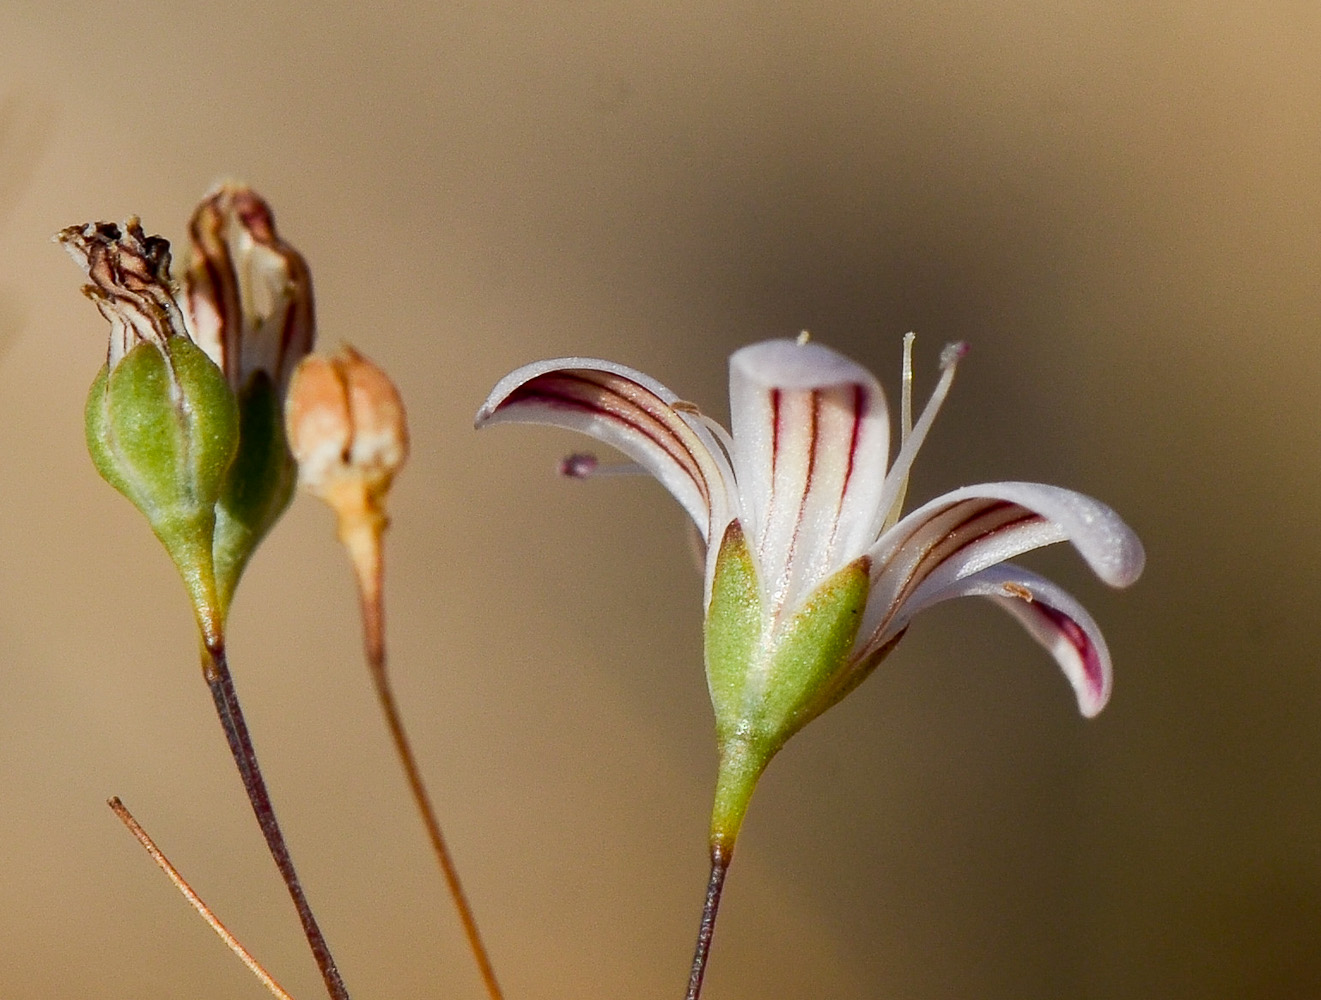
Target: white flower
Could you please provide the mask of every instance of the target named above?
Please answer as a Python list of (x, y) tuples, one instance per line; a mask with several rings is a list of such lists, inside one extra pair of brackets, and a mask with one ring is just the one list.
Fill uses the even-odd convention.
[[(906, 342), (901, 447), (889, 464), (890, 423), (883, 391), (874, 377), (856, 363), (815, 342), (775, 340), (744, 347), (730, 358), (731, 433), (657, 382), (632, 368), (594, 359), (564, 358), (524, 366), (501, 380), (478, 412), (476, 424), (526, 421), (579, 430), (625, 453), (663, 483), (694, 520), (706, 543), (707, 666), (721, 744), (722, 770), (743, 770), (749, 786), (787, 737), (853, 689), (897, 643), (918, 611), (961, 595), (989, 597), (1012, 614), (1056, 659), (1075, 691), (1082, 714), (1092, 717), (1105, 705), (1111, 689), (1111, 660), (1098, 626), (1076, 600), (1052, 582), (1005, 561), (1039, 546), (1069, 540), (1103, 582), (1122, 588), (1138, 579), (1145, 559), (1140, 541), (1115, 512), (1095, 499), (1058, 487), (1021, 481), (958, 488), (900, 517), (911, 465), (952, 382), (962, 345), (946, 348), (939, 384), (916, 424), (911, 424), (911, 339)], [(736, 830), (746, 795), (730, 815)]]

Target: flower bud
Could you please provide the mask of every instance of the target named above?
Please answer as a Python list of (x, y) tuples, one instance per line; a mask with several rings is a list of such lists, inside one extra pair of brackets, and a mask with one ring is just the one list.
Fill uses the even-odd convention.
[(183, 280), (188, 321), (193, 338), (221, 368), (237, 399), (241, 427), (239, 451), (217, 503), (214, 548), (217, 582), (227, 605), (249, 557), (292, 500), (297, 471), (285, 440), (282, 415), (285, 392), (292, 369), (310, 349), (316, 332), (310, 273), (302, 256), (278, 235), (269, 206), (249, 187), (223, 183), (204, 198), (192, 217), (189, 228), (193, 254)]
[(286, 405), (286, 424), (289, 443), (298, 464), (300, 486), (330, 504), (340, 516), (342, 530), (346, 519), (365, 517), (377, 522), (377, 531), (385, 525), (384, 500), (394, 477), (408, 455), (408, 438), (405, 410), (396, 388), (380, 368), (347, 345), (331, 357), (309, 356), (302, 361), (292, 379)]
[(219, 368), (189, 339), (169, 276), (170, 254), (167, 240), (145, 236), (136, 218), (123, 225), (96, 223), (64, 230), (57, 236), (91, 279), (84, 290), (112, 325), (107, 363), (92, 385), (86, 408), (86, 437), (93, 461), (101, 475), (141, 510), (179, 569), (205, 632), (220, 628), (224, 607), (216, 592), (211, 545), (217, 499), (224, 488), (238, 446), (239, 420), (235, 400)]

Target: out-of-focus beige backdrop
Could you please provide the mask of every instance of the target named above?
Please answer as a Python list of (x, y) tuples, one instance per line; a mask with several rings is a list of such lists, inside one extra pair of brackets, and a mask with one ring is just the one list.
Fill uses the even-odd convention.
[[(925, 615), (874, 679), (788, 746), (759, 790), (731, 877), (708, 981), (709, 998), (1301, 998), (1321, 995), (1321, 526), (1321, 8), (1309, 0), (1207, 4), (909, 3), (135, 3), (6, 0), (0, 49), (0, 421), (5, 472), (0, 487), (0, 995), (8, 1000), (264, 996), (166, 884), (102, 803), (120, 794), (219, 913), (300, 1000), (321, 987), (239, 787), (197, 667), (193, 626), (173, 569), (135, 511), (96, 477), (82, 446), (81, 405), (104, 350), (105, 328), (50, 235), (64, 225), (131, 214), (176, 240), (194, 203), (218, 176), (257, 185), (314, 268), (323, 345), (348, 339), (393, 371), (411, 408), (415, 457), (395, 492), (388, 590), (394, 673), (417, 745), (510, 1000), (680, 995), (702, 893), (713, 748), (700, 651), (700, 593), (679, 508), (650, 480), (560, 481), (555, 460), (582, 441), (538, 428), (470, 429), (489, 385), (516, 364), (558, 354), (593, 354), (634, 364), (724, 418), (726, 356), (740, 344), (806, 330), (875, 368), (894, 393), (903, 332), (918, 330), (919, 394), (929, 391), (941, 343), (964, 338), (973, 347), (917, 469), (913, 500), (968, 482), (1018, 477), (1070, 485), (1115, 505), (1145, 538), (1150, 569), (1131, 592), (1109, 593), (1064, 549), (1029, 560), (1073, 589), (1103, 625), (1116, 663), (1115, 699), (1087, 723), (1048, 657), (990, 604), (960, 601)], [(298, 865), (356, 998), (482, 996), (384, 736), (360, 659), (352, 588), (325, 509), (301, 499), (255, 559), (230, 622), (236, 677)]]

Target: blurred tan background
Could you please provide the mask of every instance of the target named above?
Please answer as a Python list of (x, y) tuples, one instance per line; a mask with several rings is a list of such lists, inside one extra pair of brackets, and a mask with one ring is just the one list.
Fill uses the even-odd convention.
[[(873, 680), (789, 745), (762, 784), (731, 876), (708, 981), (709, 999), (1321, 997), (1321, 665), (1317, 656), (1321, 475), (1321, 8), (1309, 0), (1209, 4), (757, 3), (105, 4), (6, 0), (0, 49), (0, 404), (6, 474), (0, 478), (0, 998), (234, 998), (266, 995), (183, 904), (102, 804), (118, 793), (229, 924), (300, 1000), (322, 990), (236, 779), (196, 665), (194, 629), (173, 569), (137, 514), (96, 477), (82, 446), (81, 406), (104, 351), (105, 324), (78, 294), (79, 273), (48, 238), (63, 225), (139, 213), (148, 229), (180, 240), (192, 205), (220, 175), (257, 185), (314, 268), (323, 345), (347, 339), (393, 371), (411, 408), (415, 459), (395, 490), (389, 591), (394, 676), (422, 759), (510, 999), (680, 996), (705, 879), (704, 837), (714, 759), (700, 653), (700, 593), (678, 507), (650, 480), (559, 481), (554, 462), (582, 441), (536, 428), (471, 432), (471, 416), (494, 380), (519, 363), (559, 354), (588, 353), (634, 364), (724, 418), (726, 355), (741, 343), (808, 330), (897, 383), (902, 333), (916, 329), (923, 399), (945, 340), (973, 345), (909, 492), (916, 502), (961, 483), (1023, 477), (1081, 488), (1120, 509), (1146, 540), (1150, 569), (1133, 591), (1111, 594), (1065, 549), (1029, 560), (1070, 587), (1102, 623), (1115, 659), (1116, 696), (1100, 718), (1084, 723), (1050, 659), (990, 604), (960, 601), (925, 616)], [(235, 674), (296, 859), (355, 998), (482, 996), (389, 750), (361, 662), (350, 579), (323, 508), (301, 499), (255, 559), (230, 622)]]

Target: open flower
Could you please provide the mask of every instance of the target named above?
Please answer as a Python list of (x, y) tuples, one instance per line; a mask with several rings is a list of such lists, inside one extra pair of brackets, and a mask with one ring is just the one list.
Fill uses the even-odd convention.
[[(619, 364), (582, 358), (557, 359), (521, 367), (498, 383), (476, 416), (477, 427), (500, 422), (544, 423), (583, 432), (622, 451), (662, 482), (692, 517), (705, 542), (705, 661), (718, 734), (719, 766), (710, 834), (710, 876), (686, 998), (698, 1000), (726, 872), (749, 800), (766, 765), (789, 737), (856, 687), (901, 639), (915, 613), (960, 595), (989, 597), (1014, 615), (1054, 656), (1073, 686), (1083, 714), (1094, 715), (1105, 705), (1111, 686), (1110, 656), (1097, 626), (1077, 601), (1052, 583), (1005, 560), (1053, 541), (1070, 540), (1104, 582), (1121, 587), (1136, 581), (1145, 560), (1139, 540), (1110, 508), (1088, 497), (1050, 485), (1006, 482), (957, 489), (900, 518), (911, 465), (952, 382), (962, 344), (945, 349), (939, 383), (918, 422), (911, 424), (911, 335), (905, 341), (901, 447), (889, 465), (889, 418), (882, 389), (870, 372), (835, 352), (802, 339), (768, 341), (740, 349), (730, 358), (731, 433), (651, 378)], [(591, 475), (596, 460), (578, 454), (563, 465), (566, 475)]]
[(716, 714), (721, 768), (711, 839), (731, 849), (750, 794), (764, 766), (792, 734), (852, 690), (898, 642), (917, 612), (953, 597), (984, 596), (1004, 607), (1058, 660), (1086, 716), (1100, 712), (1111, 690), (1110, 658), (1098, 627), (1078, 602), (1056, 585), (1005, 560), (1043, 545), (1068, 539), (1102, 580), (1118, 588), (1136, 581), (1145, 560), (1140, 542), (1114, 511), (1098, 501), (1059, 487), (1014, 481), (959, 488), (899, 517), (911, 465), (952, 382), (962, 345), (946, 348), (939, 383), (916, 424), (911, 424), (911, 338), (906, 344), (901, 446), (892, 465), (888, 461), (890, 430), (885, 397), (875, 377), (854, 362), (815, 342), (772, 340), (740, 349), (730, 358), (731, 434), (653, 379), (619, 364), (583, 358), (554, 359), (520, 368), (499, 382), (479, 411), (475, 423), (539, 422), (581, 431), (627, 454), (666, 486), (694, 520), (707, 545), (705, 584), (707, 674)]

